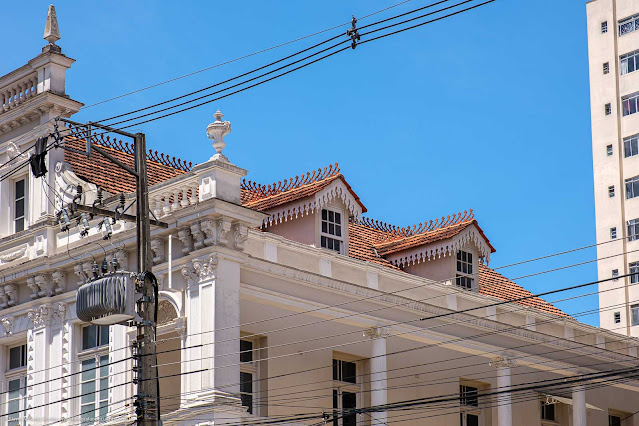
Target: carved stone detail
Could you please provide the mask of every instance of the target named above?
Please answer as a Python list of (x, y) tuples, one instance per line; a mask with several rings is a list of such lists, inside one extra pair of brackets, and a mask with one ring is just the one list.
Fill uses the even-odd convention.
[(186, 336), (187, 330), (186, 318), (184, 317), (180, 317), (175, 320), (176, 325), (176, 330), (182, 339)]
[(174, 307), (169, 301), (165, 300), (161, 300), (158, 305), (157, 326), (162, 325), (170, 322), (176, 319), (178, 315)]
[(164, 240), (158, 237), (151, 239), (151, 249), (153, 253), (153, 264), (159, 264), (165, 261), (165, 254), (164, 250), (165, 246)]
[(42, 274), (35, 276), (35, 282), (40, 290), (38, 293), (38, 297), (49, 297), (55, 294), (54, 288), (55, 284), (51, 279), (49, 275)]
[(248, 238), (248, 228), (242, 224), (236, 223), (233, 227), (233, 242), (236, 249), (240, 250), (244, 250), (244, 245)]
[(28, 317), (31, 321), (35, 329), (41, 328), (49, 325), (51, 317), (51, 309), (50, 305), (42, 305), (38, 307), (28, 311)]
[(11, 316), (9, 317), (5, 317), (1, 319), (0, 320), (4, 329), (5, 337), (11, 336), (13, 332), (14, 319), (15, 318)]
[(55, 304), (53, 309), (51, 315), (50, 321), (51, 325), (60, 325), (64, 323), (67, 306), (65, 303), (60, 302), (60, 303)]
[(393, 336), (392, 330), (388, 327), (379, 326), (375, 326), (370, 328), (363, 331), (363, 336), (372, 339), (387, 338)]
[(182, 250), (183, 253), (186, 254), (190, 253), (193, 249), (193, 240), (191, 235), (191, 231), (189, 227), (183, 227), (178, 230), (178, 238), (184, 246)]
[(200, 224), (200, 223), (195, 222), (197, 223), (192, 224), (190, 228), (192, 237), (193, 237), (194, 243), (194, 249), (196, 250), (200, 249), (204, 247), (204, 243), (205, 237)]
[(127, 271), (128, 271), (128, 256), (126, 251), (122, 250), (119, 250), (115, 252), (115, 256), (119, 266), (118, 270)]
[(8, 305), (8, 298), (4, 290), (4, 287), (0, 286), (0, 308), (3, 309), (7, 307)]
[(228, 241), (229, 235), (231, 228), (231, 224), (228, 220), (222, 219), (218, 219), (216, 222), (216, 234), (215, 245), (224, 246), (228, 246)]
[(30, 296), (31, 299), (37, 299), (39, 296), (39, 288), (35, 280), (35, 277), (28, 277), (26, 281), (27, 282), (27, 286), (32, 290), (32, 294)]
[(199, 278), (197, 274), (193, 268), (186, 266), (182, 268), (181, 272), (187, 281), (188, 284), (194, 284), (198, 282)]
[(511, 368), (513, 367), (517, 367), (518, 365), (515, 360), (512, 359), (507, 357), (501, 356), (494, 358), (489, 362), (489, 365), (498, 368), (503, 368), (507, 367)]
[(7, 302), (8, 306), (12, 306), (16, 305), (17, 301), (17, 288), (15, 284), (8, 284), (4, 286), (4, 292), (7, 298)]
[(213, 220), (205, 220), (201, 222), (201, 227), (206, 235), (204, 242), (205, 245), (210, 246), (215, 245), (216, 233), (216, 226)]
[(55, 285), (55, 286), (54, 290), (56, 294), (60, 294), (65, 292), (66, 288), (65, 273), (62, 271), (57, 270), (52, 273), (52, 280)]
[(217, 257), (210, 255), (204, 258), (194, 259), (193, 262), (193, 268), (199, 279), (201, 281), (215, 278), (216, 271), (217, 265)]

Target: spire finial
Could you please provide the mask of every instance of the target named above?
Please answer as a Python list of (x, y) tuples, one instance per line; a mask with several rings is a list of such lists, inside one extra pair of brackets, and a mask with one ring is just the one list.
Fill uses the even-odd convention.
[(43, 38), (51, 44), (53, 44), (61, 38), (56, 14), (55, 8), (53, 4), (49, 5), (47, 17), (44, 34)]
[(231, 123), (228, 121), (222, 121), (223, 114), (218, 109), (214, 116), (216, 120), (207, 126), (207, 134), (210, 139), (214, 140), (213, 147), (216, 151), (216, 154), (209, 160), (220, 160), (225, 162), (229, 162), (227, 157), (222, 154), (222, 151), (225, 147), (224, 137), (231, 132)]

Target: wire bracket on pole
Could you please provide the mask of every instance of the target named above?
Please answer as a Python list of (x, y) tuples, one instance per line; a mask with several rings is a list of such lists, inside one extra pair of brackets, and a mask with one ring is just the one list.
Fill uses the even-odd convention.
[(351, 24), (352, 22), (352, 28), (347, 30), (346, 35), (351, 38), (352, 42), (351, 45), (352, 49), (356, 49), (357, 43), (360, 39), (360, 35), (359, 35), (357, 27), (356, 26), (357, 20), (354, 15), (352, 18)]

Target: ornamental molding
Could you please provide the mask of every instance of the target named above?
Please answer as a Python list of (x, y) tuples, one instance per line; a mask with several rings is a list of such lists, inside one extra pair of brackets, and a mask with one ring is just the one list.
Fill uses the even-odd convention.
[(393, 333), (390, 327), (386, 326), (376, 326), (367, 329), (363, 331), (363, 337), (367, 337), (371, 339), (371, 340), (383, 338), (385, 339), (393, 336)]
[(57, 325), (63, 325), (64, 323), (67, 310), (67, 304), (62, 302), (54, 304), (51, 314), (50, 323), (52, 326)]
[[(56, 210), (60, 210), (63, 206), (71, 203), (76, 195), (78, 185), (82, 186), (83, 189), (80, 200), (80, 204), (87, 205), (91, 205), (97, 198), (97, 185), (88, 182), (78, 177), (71, 169), (70, 165), (64, 162), (57, 162), (55, 168), (54, 188), (55, 194), (55, 206)], [(104, 193), (108, 196), (110, 194)]]
[(510, 368), (517, 367), (518, 365), (516, 361), (509, 357), (501, 356), (493, 358), (490, 362), (489, 360), (489, 366), (495, 367), (498, 368)]
[(194, 245), (191, 230), (188, 226), (178, 229), (178, 238), (183, 245), (182, 252), (183, 254), (187, 254), (194, 250)]
[(165, 258), (165, 243), (163, 238), (157, 237), (151, 238), (151, 248), (153, 255), (152, 260), (154, 265), (156, 265), (164, 262)]
[(65, 292), (66, 290), (66, 284), (65, 275), (64, 271), (56, 270), (51, 275), (53, 283), (55, 284), (55, 288), (54, 290), (56, 294), (60, 294)]
[(159, 326), (172, 322), (178, 318), (178, 314), (176, 309), (170, 301), (166, 300), (160, 300), (158, 305), (157, 324)]
[(421, 313), (437, 316), (445, 315), (452, 323), (463, 323), (504, 334), (526, 339), (580, 353), (586, 356), (591, 356), (603, 359), (610, 359), (621, 362), (629, 362), (636, 359), (629, 356), (611, 352), (602, 353), (600, 348), (582, 345), (572, 341), (558, 339), (554, 336), (526, 329), (524, 325), (516, 327), (469, 314), (456, 312), (448, 309), (392, 294), (387, 294), (368, 288), (322, 276), (317, 274), (250, 257), (245, 267), (281, 277), (304, 282), (312, 286), (319, 286), (350, 294), (358, 298), (369, 298), (405, 309), (415, 310)]
[(218, 261), (216, 255), (210, 253), (210, 255), (199, 258), (193, 260), (189, 266), (188, 264), (180, 270), (186, 279), (189, 285), (200, 283), (200, 282), (210, 280), (215, 278)]
[(28, 250), (29, 244), (25, 243), (16, 248), (16, 247), (10, 249), (0, 253), (0, 264), (5, 264), (21, 258), (26, 257)]
[(331, 202), (335, 200), (340, 200), (345, 206), (347, 211), (353, 216), (355, 221), (359, 221), (362, 213), (362, 208), (355, 198), (348, 189), (341, 179), (338, 179), (311, 197), (304, 198), (295, 203), (289, 203), (286, 207), (270, 211), (269, 216), (265, 218), (262, 227), (263, 228), (308, 215), (319, 211)]
[(13, 329), (15, 318), (11, 316), (7, 316), (9, 317), (3, 317), (0, 321), (2, 324), (4, 331), (4, 336), (7, 337), (11, 336), (13, 333)]
[(50, 305), (45, 304), (30, 310), (27, 313), (27, 315), (32, 324), (34, 329), (37, 329), (45, 327), (49, 325), (51, 320), (52, 310)]
[(475, 226), (471, 225), (466, 228), (458, 234), (451, 238), (434, 243), (422, 245), (411, 249), (405, 250), (397, 254), (389, 254), (386, 258), (397, 267), (405, 267), (448, 256), (454, 256), (457, 252), (471, 243), (475, 245), (479, 252), (479, 257), (484, 260), (487, 265), (490, 261), (491, 248), (486, 242), (484, 238)]

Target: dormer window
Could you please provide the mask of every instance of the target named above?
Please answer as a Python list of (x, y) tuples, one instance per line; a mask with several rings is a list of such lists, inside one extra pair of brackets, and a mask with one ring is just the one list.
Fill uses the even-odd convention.
[(342, 213), (327, 209), (322, 209), (321, 218), (321, 230), (320, 237), (321, 247), (341, 253), (343, 252), (343, 248), (342, 220), (341, 222)]
[(19, 232), (25, 229), (25, 178), (18, 180), (14, 181), (14, 232)]
[(466, 289), (471, 290), (473, 286), (473, 257), (472, 253), (466, 252), (461, 250), (457, 252), (456, 271), (456, 285)]

